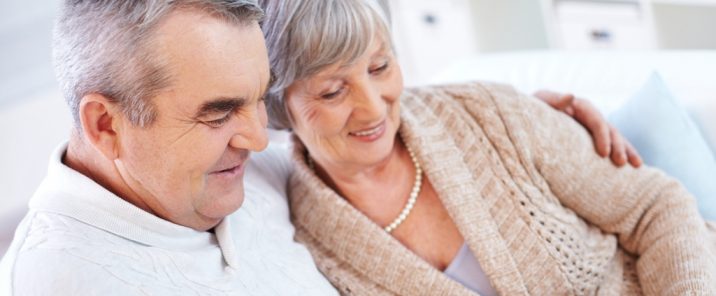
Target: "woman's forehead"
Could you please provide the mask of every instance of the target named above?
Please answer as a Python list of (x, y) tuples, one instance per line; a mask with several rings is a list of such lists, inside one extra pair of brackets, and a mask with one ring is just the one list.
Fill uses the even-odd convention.
[(352, 67), (358, 63), (367, 61), (370, 62), (374, 59), (379, 59), (389, 55), (392, 53), (392, 48), (386, 40), (386, 39), (380, 36), (375, 36), (366, 50), (360, 56), (355, 59), (350, 60), (346, 59), (326, 66), (313, 75), (310, 75), (307, 79), (317, 78), (318, 79), (328, 79), (335, 78), (335, 76), (339, 76), (343, 73), (350, 71)]

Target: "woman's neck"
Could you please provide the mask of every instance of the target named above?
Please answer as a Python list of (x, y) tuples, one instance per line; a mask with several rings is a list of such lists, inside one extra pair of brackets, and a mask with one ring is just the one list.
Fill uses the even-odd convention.
[(388, 223), (394, 219), (395, 209), (402, 209), (409, 195), (415, 179), (415, 167), (407, 150), (398, 136), (390, 154), (382, 161), (371, 166), (354, 167), (326, 164), (316, 164), (315, 169), (319, 177), (330, 187), (355, 207), (374, 221), (380, 224)]

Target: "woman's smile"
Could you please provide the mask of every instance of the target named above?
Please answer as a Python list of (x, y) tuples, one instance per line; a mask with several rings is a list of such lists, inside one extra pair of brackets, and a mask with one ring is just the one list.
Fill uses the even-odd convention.
[(367, 142), (372, 142), (381, 138), (385, 134), (386, 128), (386, 122), (384, 119), (382, 122), (375, 126), (360, 130), (349, 133), (349, 136), (360, 141)]

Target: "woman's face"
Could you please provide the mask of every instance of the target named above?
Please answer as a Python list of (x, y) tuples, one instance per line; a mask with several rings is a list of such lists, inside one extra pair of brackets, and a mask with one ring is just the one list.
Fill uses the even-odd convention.
[(389, 45), (379, 36), (375, 36), (366, 52), (353, 63), (349, 65), (339, 64), (332, 65), (313, 76), (295, 82), (287, 89), (285, 94), (287, 107), (293, 119), (293, 130), (307, 148), (313, 159), (324, 165), (361, 167), (374, 165), (386, 159), (392, 150), (395, 138), (400, 122), (399, 99), (403, 86), (401, 70)]

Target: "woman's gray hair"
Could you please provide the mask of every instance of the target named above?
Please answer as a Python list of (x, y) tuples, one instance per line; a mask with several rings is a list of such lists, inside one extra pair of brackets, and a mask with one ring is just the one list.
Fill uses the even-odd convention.
[(258, 0), (266, 16), (261, 25), (266, 39), (273, 81), (266, 95), (266, 102), (271, 128), (286, 129), (291, 127), (291, 118), (286, 108), (284, 94), (285, 90), (297, 80), (303, 79), (319, 72), (326, 67), (337, 63), (350, 64), (365, 53), (373, 38), (378, 34), (392, 47), (392, 41), (390, 37), (390, 22), (387, 4), (384, 0)]
[(119, 105), (126, 116), (134, 125), (145, 127), (151, 125), (156, 117), (157, 113), (150, 99), (170, 85), (172, 78), (168, 74), (163, 63), (152, 50), (152, 34), (162, 20), (171, 12), (181, 8), (196, 10), (237, 25), (249, 24), (253, 21), (260, 21), (263, 13), (254, 0), (76, 0), (65, 0), (54, 30), (53, 39), (53, 58), (55, 70), (61, 89), (73, 115), (76, 128), (81, 131), (79, 116), (79, 105), (83, 96), (92, 93), (100, 93)]

